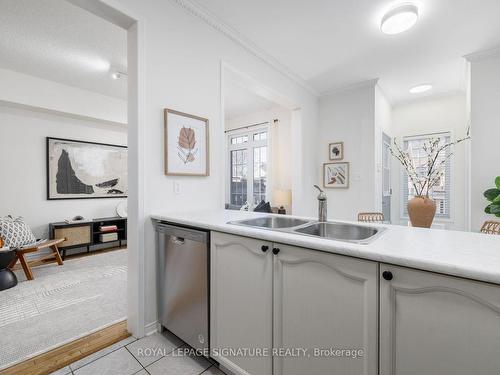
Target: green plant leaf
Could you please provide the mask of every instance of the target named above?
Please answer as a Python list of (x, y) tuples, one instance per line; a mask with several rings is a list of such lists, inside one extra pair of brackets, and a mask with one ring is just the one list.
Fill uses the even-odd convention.
[(496, 214), (494, 215), (500, 214), (500, 204), (494, 204), (490, 205), (490, 210), (491, 214)]
[(487, 214), (491, 214), (491, 204), (487, 206), (486, 206), (484, 210), (485, 213)]
[(499, 217), (500, 217), (500, 213), (499, 213), (494, 216)]
[(500, 204), (500, 194), (493, 200), (493, 204)]
[(500, 190), (495, 188), (493, 188), (485, 191), (483, 194), (488, 201), (492, 202), (497, 198), (500, 196)]
[(495, 180), (495, 184), (498, 190), (499, 188), (500, 190), (500, 176), (497, 176)]

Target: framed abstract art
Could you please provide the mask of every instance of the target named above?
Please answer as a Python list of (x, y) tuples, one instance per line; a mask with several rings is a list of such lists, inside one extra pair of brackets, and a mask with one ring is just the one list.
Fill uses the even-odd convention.
[(349, 162), (332, 162), (330, 163), (323, 163), (323, 186), (326, 188), (349, 188)]
[(127, 197), (127, 146), (47, 137), (46, 142), (47, 172), (47, 200), (66, 199), (105, 198), (120, 198)]
[(165, 165), (165, 175), (192, 176), (209, 176), (209, 121), (208, 119), (169, 109), (164, 109)]

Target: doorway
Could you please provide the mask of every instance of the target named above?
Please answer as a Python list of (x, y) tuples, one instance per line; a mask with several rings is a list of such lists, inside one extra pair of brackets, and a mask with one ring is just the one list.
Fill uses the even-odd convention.
[(385, 133), (383, 133), (382, 140), (382, 202), (382, 210), (385, 222), (391, 223), (391, 201), (392, 197), (391, 178), (391, 151), (390, 153), (391, 138)]

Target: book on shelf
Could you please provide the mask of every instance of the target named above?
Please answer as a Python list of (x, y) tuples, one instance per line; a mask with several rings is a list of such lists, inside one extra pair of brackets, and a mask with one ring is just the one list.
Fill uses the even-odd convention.
[(108, 225), (104, 226), (99, 226), (99, 231), (104, 232), (112, 232), (118, 230), (117, 226), (115, 225)]
[(103, 242), (108, 242), (117, 241), (118, 239), (118, 233), (114, 232), (115, 233), (106, 233), (100, 234), (100, 241)]

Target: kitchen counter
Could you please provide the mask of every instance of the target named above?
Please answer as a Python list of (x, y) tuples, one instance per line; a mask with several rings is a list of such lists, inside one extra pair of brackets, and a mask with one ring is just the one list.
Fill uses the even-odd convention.
[[(156, 214), (152, 215), (152, 219), (265, 240), (333, 253), (434, 272), (481, 281), (500, 284), (500, 236), (488, 235), (477, 233), (418, 228), (390, 225), (364, 224), (356, 222), (355, 224), (382, 227), (387, 229), (370, 244), (359, 244), (312, 237), (304, 235), (226, 224), (231, 221), (267, 216), (269, 214), (219, 209), (221, 210), (197, 211), (178, 213)], [(301, 219), (315, 220), (315, 218), (296, 217)]]

